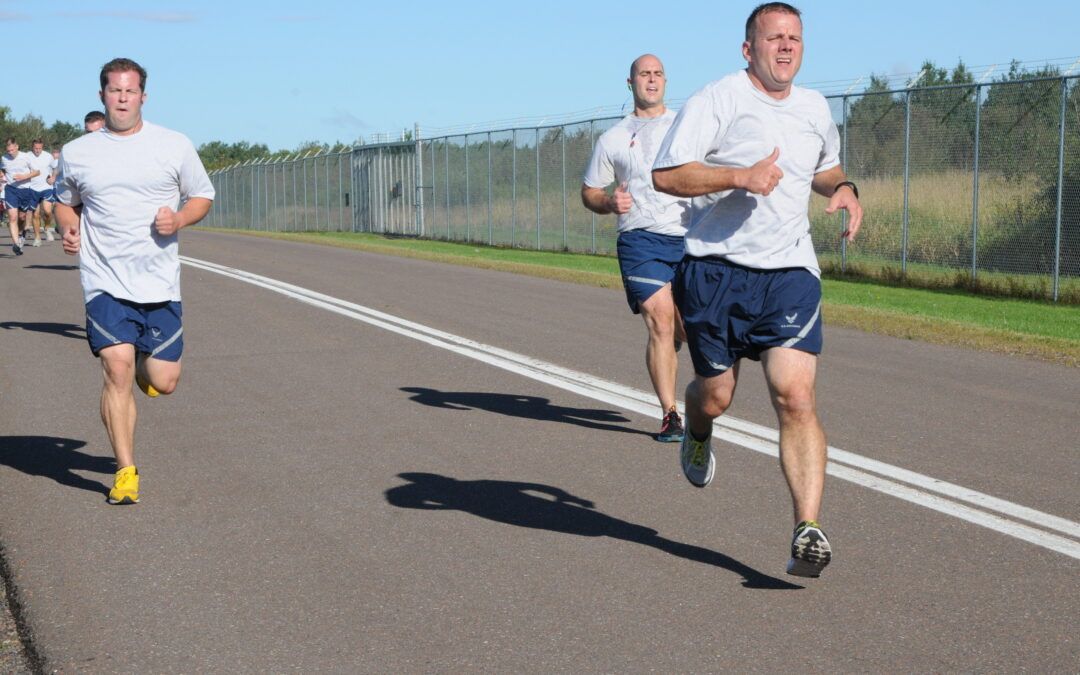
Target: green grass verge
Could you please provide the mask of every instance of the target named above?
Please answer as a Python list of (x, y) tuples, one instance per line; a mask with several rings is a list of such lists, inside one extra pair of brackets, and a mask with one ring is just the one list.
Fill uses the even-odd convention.
[[(1075, 367), (1080, 366), (1080, 307), (1025, 300), (981, 297), (957, 291), (916, 289), (826, 277), (823, 286), (826, 318), (830, 324), (903, 338), (1039, 359)], [(609, 288), (621, 288), (617, 262), (614, 257), (488, 247), (479, 245), (370, 234), (336, 233), (281, 233), (199, 228), (208, 230), (319, 244), (517, 273)]]

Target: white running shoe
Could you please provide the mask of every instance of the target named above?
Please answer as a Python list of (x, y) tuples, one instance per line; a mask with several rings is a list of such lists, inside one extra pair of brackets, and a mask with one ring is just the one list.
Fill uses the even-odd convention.
[(42, 245), (41, 240), (40, 238), (35, 238), (32, 244), (33, 247), (39, 247)]
[(683, 435), (680, 455), (681, 465), (684, 474), (688, 481), (695, 486), (703, 488), (709, 485), (713, 479), (715, 472), (715, 457), (711, 447), (711, 437), (700, 441), (694, 438), (688, 427)]
[(46, 230), (46, 237), (47, 241), (54, 241), (55, 239), (53, 232), (51, 228)]

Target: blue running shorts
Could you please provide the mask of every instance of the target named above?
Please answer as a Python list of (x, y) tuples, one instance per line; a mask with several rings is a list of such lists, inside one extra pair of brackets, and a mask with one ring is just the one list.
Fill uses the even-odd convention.
[(174, 362), (179, 361), (183, 352), (182, 305), (177, 301), (149, 304), (140, 304), (115, 298), (107, 293), (101, 293), (90, 300), (86, 305), (86, 332), (90, 347), (95, 356), (103, 349), (112, 345), (127, 343), (133, 344), (137, 352), (148, 354), (157, 359)]
[(24, 211), (32, 210), (30, 204), (33, 192), (28, 188), (20, 188), (8, 185), (5, 190), (5, 195), (4, 200), (8, 209), (16, 209)]
[(762, 270), (743, 267), (719, 258), (696, 258), (687, 256), (680, 265), (674, 286), (675, 299), (685, 325), (688, 345), (696, 374), (705, 377), (719, 376), (741, 358), (760, 360), (760, 352), (773, 347), (787, 347), (818, 355), (822, 350), (821, 281), (805, 268)]
[(676, 270), (684, 254), (684, 238), (680, 236), (658, 234), (642, 229), (636, 229), (623, 232), (617, 238), (617, 254), (624, 288), (629, 306), (633, 313), (640, 314), (640, 305), (669, 282), (673, 281)]
[(35, 207), (42, 202), (48, 201), (49, 202), (55, 202), (55, 189), (51, 187), (47, 189), (39, 191), (34, 191), (35, 197)]

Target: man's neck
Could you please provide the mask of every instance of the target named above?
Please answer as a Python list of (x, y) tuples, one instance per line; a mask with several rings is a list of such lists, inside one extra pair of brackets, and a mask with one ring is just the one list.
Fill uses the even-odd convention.
[(639, 118), (649, 119), (658, 117), (662, 115), (666, 112), (666, 106), (662, 103), (647, 108), (643, 108), (635, 106), (634, 115)]
[(783, 100), (789, 96), (792, 88), (791, 82), (782, 90), (775, 91), (769, 90), (753, 72), (749, 67), (745, 71), (752, 85), (760, 91), (771, 98), (778, 100)]
[(143, 128), (143, 120), (140, 118), (136, 125), (124, 131), (118, 131), (107, 124), (106, 127), (110, 133), (119, 136), (129, 136), (137, 133)]

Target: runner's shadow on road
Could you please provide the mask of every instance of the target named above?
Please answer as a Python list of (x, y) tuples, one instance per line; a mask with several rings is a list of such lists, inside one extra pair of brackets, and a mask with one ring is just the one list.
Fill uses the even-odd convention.
[(7, 321), (5, 322), (0, 322), (0, 329), (10, 330), (17, 329), (63, 336), (82, 340), (86, 340), (85, 328), (79, 325), (66, 323), (40, 322), (25, 322)]
[(41, 476), (50, 478), (62, 485), (82, 489), (101, 494), (109, 490), (104, 484), (80, 476), (73, 471), (90, 471), (106, 474), (115, 472), (115, 461), (111, 458), (93, 456), (82, 453), (77, 450), (86, 445), (84, 441), (66, 438), (39, 436), (0, 436), (0, 465), (5, 465), (31, 476)]
[(33, 265), (28, 265), (24, 266), (24, 269), (38, 269), (64, 271), (74, 271), (80, 268), (76, 265), (42, 265), (37, 264)]
[(630, 422), (628, 418), (617, 412), (599, 409), (576, 408), (553, 405), (548, 398), (533, 396), (479, 392), (447, 392), (421, 387), (402, 387), (401, 391), (413, 394), (409, 400), (433, 407), (460, 410), (478, 409), (505, 415), (543, 421), (559, 422), (594, 429), (652, 436), (649, 432), (615, 424)]
[(461, 481), (437, 474), (410, 472), (397, 475), (409, 483), (387, 490), (384, 494), (389, 504), (401, 508), (461, 511), (494, 521), (512, 525), (590, 537), (604, 536), (649, 546), (681, 558), (726, 569), (743, 577), (743, 586), (755, 589), (796, 590), (802, 587), (760, 572), (724, 554), (703, 548), (666, 539), (652, 529), (615, 518), (598, 511), (591, 501), (574, 496), (561, 489), (541, 484), (493, 480)]

